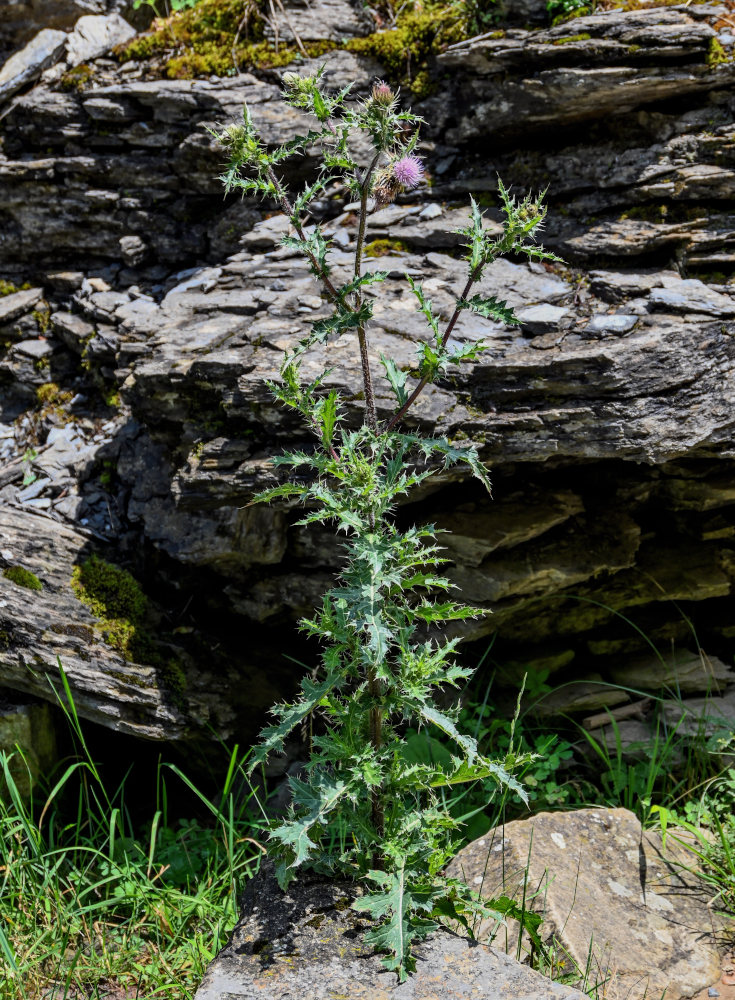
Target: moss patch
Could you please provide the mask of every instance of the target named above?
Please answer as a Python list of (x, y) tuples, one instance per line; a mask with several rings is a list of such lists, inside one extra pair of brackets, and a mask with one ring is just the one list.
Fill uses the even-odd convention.
[[(139, 61), (157, 59), (162, 75), (175, 79), (186, 79), (209, 75), (225, 76), (234, 74), (233, 46), (239, 29), (241, 28), (235, 53), (240, 70), (269, 69), (288, 65), (302, 53), (294, 46), (279, 45), (278, 51), (265, 39), (264, 20), (256, 3), (252, 3), (247, 25), (241, 27), (245, 7), (242, 0), (200, 0), (196, 6), (165, 19), (156, 19), (151, 30), (115, 51), (121, 61), (132, 59)], [(335, 42), (324, 40), (304, 44), (308, 57), (316, 58), (337, 47)]]
[(6, 568), (3, 572), (4, 577), (19, 586), (36, 591), (42, 591), (43, 585), (38, 577), (30, 571), (20, 566), (12, 566)]
[(567, 36), (553, 41), (552, 45), (559, 46), (576, 42), (589, 40), (591, 36), (587, 33), (579, 33), (579, 34)]
[[(186, 674), (181, 662), (171, 655), (170, 647), (155, 641), (145, 624), (150, 612), (150, 604), (140, 585), (130, 573), (94, 555), (74, 568), (71, 585), (76, 597), (100, 620), (94, 628), (109, 646), (121, 653), (126, 660), (155, 668), (159, 683), (171, 693), (173, 702), (180, 708), (185, 708)], [(144, 683), (127, 674), (118, 678), (129, 683)], [(91, 632), (88, 626), (81, 626)]]
[(408, 251), (408, 247), (406, 243), (396, 239), (377, 239), (364, 245), (364, 252), (366, 256), (377, 258)]
[(68, 70), (61, 76), (60, 83), (60, 88), (65, 91), (69, 91), (82, 92), (87, 84), (94, 76), (94, 69), (86, 64), (81, 64)]
[(72, 589), (79, 600), (88, 607), (99, 620), (99, 628), (106, 642), (130, 661), (147, 662), (140, 657), (150, 656), (151, 646), (150, 638), (141, 625), (148, 609), (148, 601), (136, 580), (128, 572), (93, 555), (82, 564), (74, 568), (71, 583)]
[(345, 46), (347, 50), (375, 58), (383, 65), (390, 79), (401, 83), (417, 97), (427, 96), (437, 86), (429, 71), (430, 58), (450, 45), (467, 38), (470, 32), (468, 11), (465, 4), (444, 5), (434, 2), (421, 3), (415, 2), (405, 6), (397, 16), (395, 29), (377, 32), (363, 38), (350, 39)]
[(14, 283), (4, 279), (0, 279), (0, 297), (2, 297), (19, 292), (18, 291), (30, 289), (32, 286), (28, 281), (17, 287)]
[(62, 390), (56, 382), (48, 382), (36, 388), (36, 398), (39, 409), (39, 417), (44, 418), (53, 416), (57, 423), (63, 424), (68, 423), (71, 417), (66, 408), (70, 403), (73, 397), (72, 391)]
[(709, 67), (713, 69), (720, 65), (731, 61), (731, 57), (728, 56), (722, 45), (717, 38), (711, 38), (706, 58), (706, 62)]

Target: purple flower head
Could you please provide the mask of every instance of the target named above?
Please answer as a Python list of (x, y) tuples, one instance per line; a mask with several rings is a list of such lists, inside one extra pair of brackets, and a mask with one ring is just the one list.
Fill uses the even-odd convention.
[(394, 178), (403, 188), (409, 190), (416, 187), (420, 183), (424, 176), (424, 169), (422, 163), (416, 156), (409, 154), (394, 162), (392, 166), (392, 173)]

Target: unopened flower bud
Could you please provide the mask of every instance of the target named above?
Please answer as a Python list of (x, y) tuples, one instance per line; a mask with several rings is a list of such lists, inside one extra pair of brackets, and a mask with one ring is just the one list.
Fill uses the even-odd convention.
[(382, 106), (387, 107), (393, 102), (395, 96), (389, 85), (383, 81), (377, 81), (372, 88), (372, 98), (375, 103)]

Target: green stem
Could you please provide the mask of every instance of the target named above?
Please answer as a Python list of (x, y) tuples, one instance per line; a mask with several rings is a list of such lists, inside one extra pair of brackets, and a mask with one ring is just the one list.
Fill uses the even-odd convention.
[[(377, 415), (374, 392), (369, 361), (369, 351), (366, 327), (363, 322), (357, 330), (361, 362), (365, 399), (365, 421), (372, 432), (378, 433)], [(357, 279), (362, 273), (362, 256), (365, 236), (367, 217), (367, 203), (369, 195), (371, 177), (380, 156), (378, 151), (367, 169), (361, 184), (361, 196), (359, 222), (354, 264), (354, 275)], [(356, 292), (355, 308), (357, 312), (362, 304), (362, 294), (359, 287)]]
[[(295, 215), (294, 209), (286, 192), (271, 166), (267, 166), (266, 173), (275, 190), (282, 209), (289, 219), (301, 240), (305, 242), (306, 238), (300, 221)], [(326, 273), (322, 270), (316, 257), (306, 249), (305, 254), (311, 263), (315, 273), (322, 282), (329, 297), (333, 302), (337, 302), (339, 297), (333, 284)]]
[[(370, 737), (373, 748), (377, 751), (382, 745), (382, 712), (378, 704), (381, 695), (380, 682), (376, 675), (375, 669), (372, 665), (368, 671), (368, 687), (371, 699), (374, 703), (370, 710), (369, 722), (370, 726)], [(384, 830), (383, 785), (378, 785), (371, 790), (371, 818), (373, 826), (378, 838), (382, 838)], [(383, 864), (379, 852), (376, 852), (373, 861), (374, 866), (381, 871)]]
[[(394, 427), (413, 404), (428, 383), (428, 379), (424, 377), (419, 382), (406, 401), (387, 422), (382, 429), (385, 434)], [(445, 348), (454, 327), (461, 311), (459, 304), (457, 304), (444, 332), (440, 345), (441, 349)], [(470, 274), (470, 276), (457, 302), (466, 299), (476, 279), (477, 269)]]

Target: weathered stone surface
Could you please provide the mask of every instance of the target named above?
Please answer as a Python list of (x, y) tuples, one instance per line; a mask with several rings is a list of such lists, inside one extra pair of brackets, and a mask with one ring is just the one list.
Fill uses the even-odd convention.
[(109, 51), (115, 46), (123, 43), (133, 37), (136, 33), (135, 29), (117, 13), (106, 15), (87, 15), (80, 18), (75, 25), (73, 31), (67, 38), (66, 62), (71, 67), (88, 62)]
[[(463, 878), (488, 897), (504, 892), (518, 899), (525, 893), (530, 908), (543, 914), (542, 939), (555, 942), (579, 970), (588, 969), (588, 982), (606, 983), (605, 990), (635, 1000), (664, 994), (671, 1000), (679, 1000), (716, 983), (720, 975), (719, 926), (696, 877), (680, 866), (692, 867), (692, 856), (670, 838), (663, 849), (660, 834), (643, 830), (635, 815), (627, 810), (594, 808), (565, 813), (545, 813), (500, 827), (464, 848), (450, 864), (449, 873)], [(510, 929), (509, 945), (517, 934), (517, 928)]]
[(299, 2), (275, 5), (266, 25), (267, 36), (274, 40), (278, 37), (281, 43), (293, 44), (294, 40), (298, 38), (301, 42), (316, 41), (327, 38), (339, 41), (348, 38), (367, 34), (375, 29), (375, 21), (366, 9), (350, 0), (323, 0), (317, 5), (304, 0), (297, 0)]
[(735, 730), (735, 689), (730, 689), (723, 697), (689, 698), (682, 700), (668, 700), (663, 702), (662, 707), (663, 717), (668, 727), (679, 735), (711, 738), (716, 735), (722, 736), (726, 739), (730, 738)]
[(44, 29), (22, 50), (11, 57), (0, 69), (0, 102), (5, 101), (19, 90), (38, 77), (43, 70), (57, 62), (66, 50), (67, 34), (53, 29)]
[[(711, 89), (714, 71), (705, 62), (714, 30), (706, 19), (715, 9), (703, 7), (696, 11), (691, 8), (604, 12), (532, 33), (513, 28), (497, 39), (493, 33), (453, 45), (437, 58), (441, 66), (463, 75), (464, 110), (446, 133), (450, 142), (463, 141), (489, 132), (515, 132), (529, 127), (556, 126), (631, 109), (673, 96)], [(717, 69), (724, 85), (735, 72), (728, 63)], [(494, 78), (490, 97), (484, 80)]]
[(39, 591), (19, 585), (0, 573), (0, 674), (3, 686), (54, 702), (60, 686), (58, 662), (63, 666), (80, 716), (118, 731), (156, 740), (186, 740), (215, 731), (224, 739), (232, 735), (234, 724), (244, 722), (249, 701), (255, 714), (278, 695), (264, 676), (244, 692), (233, 671), (211, 658), (206, 669), (168, 639), (159, 643), (159, 666), (149, 666), (130, 662), (105, 640), (105, 630), (92, 612), (78, 600), (70, 586), (73, 568), (91, 554), (91, 538), (83, 531), (63, 526), (41, 511), (36, 513), (26, 504), (0, 507), (0, 564), (5, 569), (18, 566), (35, 574), (43, 588)]
[(649, 657), (643, 660), (630, 662), (613, 668), (610, 673), (614, 681), (619, 684), (651, 691), (666, 688), (674, 692), (691, 693), (706, 691), (718, 692), (723, 690), (726, 685), (735, 681), (735, 671), (716, 657), (708, 656), (703, 650), (698, 653), (681, 650), (673, 655), (669, 654), (660, 658)]
[(43, 28), (70, 30), (81, 16), (120, 13), (140, 29), (150, 22), (154, 12), (145, 3), (136, 9), (133, 0), (55, 0), (51, 3), (40, 0), (5, 0), (3, 7), (3, 17), (0, 23), (0, 51), (11, 51), (21, 47)]
[(560, 687), (537, 701), (533, 706), (533, 713), (541, 717), (552, 717), (567, 713), (591, 712), (598, 709), (609, 708), (629, 702), (629, 695), (619, 688), (613, 687), (604, 682), (600, 674), (580, 678), (566, 686)]
[(362, 934), (370, 925), (349, 907), (360, 890), (349, 883), (319, 881), (308, 874), (290, 887), (288, 894), (281, 893), (271, 872), (256, 876), (246, 887), (243, 913), (229, 943), (208, 970), (194, 1000), (252, 1000), (266, 996), (271, 1000), (287, 1000), (298, 995), (314, 1000), (338, 1000), (347, 996), (361, 1000), (462, 1000), (484, 996), (502, 1000), (584, 1000), (576, 989), (552, 982), (492, 947), (471, 944), (468, 940), (445, 931), (436, 932), (417, 947), (417, 969), (404, 984), (398, 985), (396, 975), (385, 970), (380, 959), (362, 942)]
[(43, 288), (32, 288), (19, 291), (0, 298), (0, 328), (4, 328), (3, 333), (8, 334), (7, 325), (30, 310), (43, 298)]
[(9, 761), (9, 769), (21, 797), (28, 798), (40, 777), (49, 773), (57, 760), (55, 722), (48, 704), (30, 702), (22, 703), (5, 701), (0, 693), (0, 749), (14, 758)]

